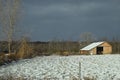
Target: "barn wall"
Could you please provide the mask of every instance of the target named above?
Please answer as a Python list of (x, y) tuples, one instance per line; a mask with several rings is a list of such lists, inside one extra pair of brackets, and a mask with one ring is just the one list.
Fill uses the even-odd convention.
[(90, 52), (85, 50), (80, 50), (80, 54), (88, 54)]
[(89, 51), (83, 50), (80, 51), (81, 54), (94, 54), (92, 55), (96, 54), (96, 48), (93, 49)]
[(95, 54), (96, 54), (96, 48), (93, 48), (92, 51), (91, 49), (89, 53), (92, 54), (90, 53)]
[(104, 48), (103, 54), (108, 54), (112, 53), (112, 48), (109, 46), (105, 47)]
[(112, 53), (112, 46), (106, 42), (101, 45), (102, 47), (103, 45), (103, 54), (108, 54)]

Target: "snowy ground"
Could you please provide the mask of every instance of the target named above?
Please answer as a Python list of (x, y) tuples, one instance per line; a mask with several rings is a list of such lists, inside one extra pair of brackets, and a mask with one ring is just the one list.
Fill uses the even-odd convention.
[[(60, 56), (52, 56), (42, 57), (38, 57), (31, 59), (20, 60), (20, 61), (16, 63), (14, 61), (11, 65), (3, 66), (0, 67), (0, 76), (7, 75), (5, 74), (9, 75), (10, 73), (10, 75), (14, 74), (14, 75), (19, 77), (20, 76), (27, 77), (25, 78), (30, 78), (30, 77), (34, 80), (43, 80), (45, 78), (59, 78), (59, 80), (69, 80), (69, 79), (71, 75), (74, 76), (78, 77), (81, 72), (81, 77), (86, 76), (92, 77), (96, 77), (97, 79), (98, 80), (120, 80), (120, 55), (86, 55), (87, 56), (84, 55), (80, 56)], [(79, 63), (81, 63), (81, 67), (80, 69)], [(82, 71), (79, 71), (80, 70)], [(112, 78), (114, 79), (111, 79)]]

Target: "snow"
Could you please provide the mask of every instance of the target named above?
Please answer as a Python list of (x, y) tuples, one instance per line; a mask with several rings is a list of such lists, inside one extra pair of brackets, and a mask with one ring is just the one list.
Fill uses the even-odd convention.
[[(21, 76), (27, 78), (27, 79), (30, 78), (34, 80), (42, 80), (46, 78), (55, 78), (61, 80), (70, 80), (70, 77), (71, 75), (77, 77), (80, 75), (79, 73), (81, 73), (81, 75), (82, 79), (84, 77), (94, 77), (98, 79), (96, 80), (120, 80), (120, 55), (77, 55), (75, 56), (50, 56), (36, 57), (32, 59), (27, 59), (21, 60), (17, 62), (13, 62), (13, 63), (9, 65), (5, 65), (0, 67), (0, 76), (11, 75), (13, 74), (15, 77), (19, 77)], [(81, 63), (81, 67), (80, 69), (79, 63)], [(82, 71), (79, 71), (80, 70)]]

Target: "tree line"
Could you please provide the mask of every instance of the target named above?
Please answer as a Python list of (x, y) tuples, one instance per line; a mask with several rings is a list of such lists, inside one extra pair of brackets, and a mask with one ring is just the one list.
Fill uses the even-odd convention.
[[(118, 37), (112, 37), (114, 38), (110, 40), (106, 37), (102, 39), (97, 40), (94, 34), (93, 34), (89, 32), (85, 32), (80, 34), (80, 39), (78, 41), (66, 40), (67, 41), (61, 40), (53, 40), (46, 42), (32, 42), (29, 40), (24, 36), (24, 37), (17, 40), (15, 36), (16, 35), (19, 33), (16, 30), (19, 24), (21, 11), (21, 0), (0, 0), (0, 32), (0, 38), (2, 38), (4, 39), (0, 41), (0, 55), (5, 55), (2, 53), (6, 53), (10, 55), (9, 57), (12, 57), (12, 59), (23, 58), (28, 58), (36, 56), (47, 55), (51, 55), (55, 54), (60, 55), (73, 55), (80, 54), (79, 51), (80, 49), (89, 44), (95, 41), (105, 41), (109, 42), (112, 46), (113, 50), (113, 54), (118, 53), (120, 53), (120, 38)], [(5, 56), (0, 56), (0, 61), (2, 61), (2, 59), (7, 59), (4, 61), (11, 59)], [(19, 29), (23, 28), (19, 26)], [(19, 36), (20, 37), (24, 35)], [(13, 53), (15, 54), (12, 54)]]

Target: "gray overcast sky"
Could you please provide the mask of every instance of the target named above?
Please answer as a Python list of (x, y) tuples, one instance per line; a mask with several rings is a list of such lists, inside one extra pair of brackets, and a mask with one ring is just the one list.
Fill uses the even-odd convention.
[(105, 37), (105, 36), (109, 37), (117, 35), (120, 35), (120, 0), (23, 0), (24, 9), (25, 17), (24, 15), (24, 20), (22, 24), (26, 27), (25, 30), (28, 30), (32, 40), (46, 41), (54, 39), (54, 38), (61, 39), (70, 40), (68, 39), (78, 40), (81, 33), (86, 32), (90, 32), (96, 36), (97, 38), (100, 37)]

